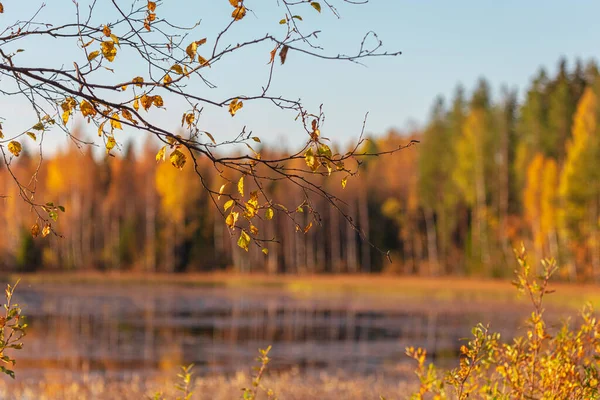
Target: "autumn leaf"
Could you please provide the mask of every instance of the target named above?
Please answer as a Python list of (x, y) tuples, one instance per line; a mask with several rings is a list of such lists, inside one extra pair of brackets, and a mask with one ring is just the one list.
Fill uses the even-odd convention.
[(31, 234), (33, 238), (36, 238), (40, 233), (40, 227), (38, 223), (35, 223), (31, 228)]
[(163, 79), (163, 83), (166, 87), (167, 86), (171, 83), (172, 83), (173, 79), (171, 78), (169, 74), (166, 74), (164, 78)]
[(139, 87), (142, 87), (142, 84), (144, 81), (143, 77), (142, 77), (139, 76), (132, 79), (132, 83)]
[(42, 230), (42, 236), (45, 237), (49, 235), (51, 231), (51, 225), (48, 223), (47, 223)]
[(212, 142), (212, 143), (216, 145), (216, 142), (212, 134), (208, 132), (204, 132), (209, 138)]
[(234, 228), (237, 221), (239, 217), (239, 213), (238, 212), (234, 212), (232, 211), (226, 218), (226, 224), (230, 229)]
[(249, 246), (251, 239), (249, 235), (243, 230), (242, 230), (239, 238), (237, 242), (238, 246), (246, 251), (250, 250), (249, 249)]
[(17, 141), (10, 141), (8, 145), (8, 150), (16, 157), (18, 157), (20, 154), (22, 150), (22, 148), (21, 144)]
[(147, 6), (147, 7), (150, 12), (154, 12), (156, 9), (156, 2), (152, 1), (148, 1)]
[(4, 13), (4, 7), (2, 3), (0, 3), (0, 14), (3, 13)]
[(284, 64), (287, 58), (287, 56), (289, 48), (287, 45), (284, 45), (281, 49), (279, 55), (281, 62), (282, 66)]
[(28, 132), (26, 133), (32, 140), (36, 141), (37, 139), (36, 134), (32, 132)]
[(320, 3), (316, 2), (312, 2), (310, 3), (312, 7), (320, 13), (321, 11), (321, 7)]
[(139, 124), (138, 123), (138, 121), (134, 119), (131, 113), (126, 109), (122, 109), (121, 112), (122, 116), (129, 121), (135, 125)]
[(344, 190), (347, 184), (347, 177), (344, 177), (343, 179), (342, 177), (341, 184), (342, 187)]
[(221, 195), (222, 195), (224, 190), (226, 186), (226, 184), (223, 184), (220, 188), (218, 194), (219, 192), (218, 199), (220, 199)]
[(234, 202), (234, 200), (230, 199), (232, 200), (229, 200), (225, 203), (223, 207), (224, 211), (226, 211), (231, 207), (233, 206)]
[(274, 212), (272, 208), (268, 208), (265, 212), (265, 219), (267, 220), (271, 220), (273, 218), (274, 214)]
[(243, 6), (237, 6), (232, 13), (232, 17), (237, 21), (241, 20), (246, 14), (246, 8)]
[(117, 53), (117, 51), (115, 47), (115, 43), (112, 41), (103, 41), (101, 45), (102, 54), (109, 62), (113, 62), (115, 57)]
[(169, 69), (180, 75), (184, 74), (183, 73), (183, 69), (182, 66), (178, 64), (175, 64)]
[(143, 107), (147, 112), (149, 108), (150, 108), (154, 101), (154, 96), (148, 96), (144, 93), (140, 99), (140, 101)]
[(153, 104), (157, 107), (162, 107), (164, 104), (162, 97), (158, 95), (154, 95), (156, 96), (153, 96)]
[(198, 55), (198, 62), (199, 62), (201, 66), (210, 66), (209, 61), (200, 55)]
[(88, 102), (86, 100), (82, 100), (80, 104), (80, 110), (83, 116), (85, 117), (90, 116), (92, 117), (96, 115), (96, 111), (92, 105)]
[(243, 107), (243, 102), (238, 100), (237, 98), (232, 100), (229, 106), (229, 113), (230, 113), (232, 117), (237, 113), (237, 111)]
[(97, 57), (100, 53), (101, 52), (97, 50), (90, 53), (89, 54), (87, 58), (89, 62), (90, 61), (91, 61)]
[(229, 0), (230, 4), (234, 7), (237, 8), (239, 3), (239, 0)]
[(39, 121), (41, 122), (36, 123), (32, 128), (32, 129), (39, 130), (44, 130), (44, 126), (43, 122)]
[(319, 165), (317, 159), (314, 154), (312, 148), (309, 148), (305, 153), (305, 161), (307, 166), (314, 172), (317, 170)]
[(244, 196), (244, 176), (242, 176), (239, 180), (237, 186), (238, 191), (243, 198)]
[(3, 139), (4, 137), (4, 135), (2, 131), (0, 129), (0, 139)]
[(256, 226), (252, 225), (251, 224), (249, 228), (250, 232), (254, 235), (257, 235), (259, 232), (258, 228)]
[(277, 47), (275, 47), (270, 53), (270, 62), (269, 60), (268, 64), (272, 64), (274, 61), (276, 55), (277, 49)]
[(149, 13), (147, 16), (147, 20), (148, 22), (152, 22), (155, 21), (156, 17), (156, 14), (154, 13)]
[(118, 114), (114, 114), (111, 119), (110, 122), (111, 127), (113, 130), (116, 129), (122, 130), (122, 126), (120, 120), (120, 118)]
[(103, 31), (104, 36), (109, 37), (110, 37), (111, 33), (111, 29), (106, 25), (104, 25), (102, 33)]
[(256, 137), (252, 137), (253, 140), (258, 143), (262, 143), (261, 142), (260, 138)]
[(134, 107), (135, 111), (138, 111), (139, 109), (139, 100), (136, 98), (133, 103), (133, 109)]
[(266, 248), (262, 248), (262, 253), (266, 255), (267, 255), (269, 254), (269, 250)]
[(180, 151), (180, 150), (176, 149), (171, 153), (170, 157), (170, 161), (172, 165), (176, 168), (180, 170), (182, 170), (187, 160), (187, 158), (185, 154)]
[(112, 149), (116, 146), (116, 142), (115, 138), (111, 136), (108, 139), (105, 146), (106, 148), (106, 153), (109, 154)]
[(160, 149), (156, 155), (156, 161), (158, 162), (162, 160), (163, 161), (165, 161), (166, 157), (166, 152), (167, 146), (165, 145)]

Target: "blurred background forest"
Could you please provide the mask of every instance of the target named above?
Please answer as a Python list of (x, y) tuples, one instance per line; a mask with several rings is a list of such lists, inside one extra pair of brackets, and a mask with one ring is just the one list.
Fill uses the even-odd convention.
[[(513, 272), (513, 247), (523, 240), (535, 258), (554, 257), (564, 266), (561, 278), (571, 280), (596, 280), (600, 278), (600, 125), (598, 66), (592, 61), (560, 59), (558, 73), (552, 76), (540, 68), (521, 102), (516, 89), (501, 88), (496, 94), (484, 78), (479, 80), (471, 94), (458, 85), (452, 99), (434, 98), (429, 120), (423, 128), (408, 132), (391, 131), (369, 137), (365, 150), (385, 151), (418, 139), (421, 143), (390, 157), (365, 158), (358, 176), (350, 177), (344, 190), (338, 179), (315, 178), (346, 203), (342, 211), (352, 219), (376, 247), (369, 245), (327, 201), (313, 203), (321, 218), (307, 233), (294, 228), (294, 221), (276, 213), (273, 221), (257, 227), (266, 238), (274, 237), (281, 242), (269, 244), (268, 256), (252, 246), (248, 255), (236, 245), (237, 236), (232, 236), (190, 165), (180, 172), (167, 163), (156, 164), (157, 145), (148, 141), (139, 152), (129, 145), (115, 157), (99, 157), (93, 150), (69, 145), (45, 160), (36, 184), (39, 198), (50, 199), (66, 208), (55, 227), (64, 237), (31, 238), (30, 228), (36, 219), (19, 196), (9, 173), (0, 173), (0, 192), (6, 196), (0, 201), (0, 268), (22, 271), (53, 270), (107, 270), (155, 272), (215, 271), (229, 268), (235, 271), (296, 274), (311, 273), (361, 273), (382, 272), (422, 276), (467, 275), (508, 278)], [(302, 212), (303, 196), (293, 185), (274, 181), (269, 188), (275, 199), (284, 204), (299, 203), (295, 221), (302, 226), (310, 225), (309, 213)], [(225, 182), (208, 161), (200, 159), (199, 169), (208, 185), (216, 190)], [(32, 176), (38, 161), (22, 153), (15, 172), (22, 179)], [(392, 264), (378, 248), (390, 253)], [(260, 152), (277, 152), (267, 146)]]

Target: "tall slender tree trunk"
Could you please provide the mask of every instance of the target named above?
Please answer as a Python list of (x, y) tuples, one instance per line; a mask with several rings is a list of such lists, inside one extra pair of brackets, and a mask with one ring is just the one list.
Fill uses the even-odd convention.
[(371, 248), (369, 242), (369, 237), (370, 231), (369, 220), (368, 199), (366, 190), (361, 190), (359, 193), (359, 227), (365, 237), (361, 241), (361, 271), (367, 273), (371, 272)]
[(429, 266), (431, 275), (436, 276), (440, 274), (440, 268), (437, 243), (436, 230), (433, 212), (430, 207), (425, 207), (424, 212), (425, 219), (426, 225), (427, 247), (428, 261)]

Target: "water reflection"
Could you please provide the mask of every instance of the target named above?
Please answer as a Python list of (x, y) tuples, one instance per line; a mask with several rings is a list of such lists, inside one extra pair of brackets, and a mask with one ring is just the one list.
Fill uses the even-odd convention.
[(427, 347), (439, 362), (454, 362), (461, 339), (468, 336), (472, 325), (481, 320), (488, 320), (503, 334), (513, 333), (522, 319), (524, 313), (515, 312), (513, 307), (498, 307), (492, 314), (487, 306), (468, 301), (448, 303), (415, 303), (397, 296), (390, 300), (377, 296), (345, 294), (334, 296), (299, 296), (277, 288), (245, 289), (217, 287), (82, 285), (51, 285), (20, 287), (17, 300), (24, 306), (31, 327), (24, 350), (19, 356), (19, 370), (32, 372), (56, 368), (78, 371), (117, 374), (132, 371), (147, 373), (192, 362), (197, 365), (196, 371), (208, 373), (227, 373), (247, 369), (253, 364), (258, 348), (273, 344), (273, 368), (341, 369), (352, 373), (393, 372), (408, 359), (404, 355), (404, 348), (409, 345)]

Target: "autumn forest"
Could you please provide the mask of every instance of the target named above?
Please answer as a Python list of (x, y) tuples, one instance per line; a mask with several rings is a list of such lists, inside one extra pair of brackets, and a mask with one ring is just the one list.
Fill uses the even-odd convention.
[[(224, 199), (215, 204), (201, 184), (216, 190), (236, 177), (221, 176), (208, 159), (197, 156), (199, 179), (189, 162), (181, 172), (167, 163), (156, 163), (157, 144), (149, 140), (137, 151), (129, 144), (113, 157), (97, 155), (89, 146), (77, 147), (72, 141), (43, 162), (35, 183), (38, 198), (50, 199), (66, 209), (58, 214), (54, 233), (33, 238), (30, 229), (37, 219), (20, 198), (10, 173), (0, 173), (0, 216), (4, 229), (0, 233), (0, 266), (19, 271), (54, 270), (125, 270), (155, 272), (212, 271), (230, 268), (242, 272), (291, 273), (361, 273), (378, 272), (429, 276), (446, 275), (505, 277), (512, 275), (513, 246), (524, 241), (535, 258), (554, 257), (563, 265), (563, 280), (597, 280), (600, 276), (600, 177), (595, 165), (600, 159), (600, 84), (597, 66), (592, 62), (560, 60), (555, 76), (540, 68), (520, 102), (517, 90), (494, 90), (481, 78), (471, 93), (459, 86), (451, 99), (435, 98), (428, 123), (419, 131), (375, 134), (361, 147), (363, 152), (382, 152), (419, 141), (393, 156), (363, 157), (356, 176), (333, 180), (315, 174), (314, 181), (344, 201), (337, 210), (329, 201), (314, 198), (309, 205), (298, 187), (275, 179), (266, 188), (277, 203), (296, 206), (295, 212), (261, 216), (253, 228), (264, 238), (275, 240), (262, 247), (250, 244), (248, 254), (237, 245), (238, 237), (229, 231), (223, 211)], [(18, 179), (28, 180), (37, 168), (38, 159), (24, 151), (12, 169)], [(275, 155), (278, 150), (262, 148), (261, 153)], [(85, 127), (76, 135), (86, 137)]]

